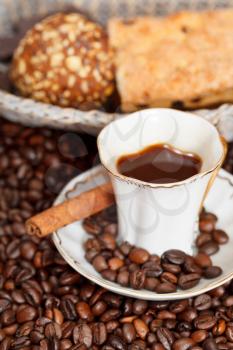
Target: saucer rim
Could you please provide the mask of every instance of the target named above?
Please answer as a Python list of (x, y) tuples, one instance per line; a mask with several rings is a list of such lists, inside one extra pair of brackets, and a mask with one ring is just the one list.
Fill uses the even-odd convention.
[[(233, 278), (233, 270), (223, 277), (219, 277), (215, 279), (206, 286), (198, 289), (198, 288), (194, 290), (192, 288), (188, 290), (179, 290), (173, 293), (166, 293), (160, 294), (145, 290), (135, 290), (131, 288), (121, 286), (116, 283), (106, 280), (100, 276), (102, 275), (96, 276), (89, 272), (77, 261), (70, 256), (62, 246), (61, 238), (59, 236), (59, 229), (52, 234), (52, 239), (58, 251), (73, 269), (89, 280), (106, 289), (115, 293), (129, 297), (146, 300), (156, 301), (173, 300), (178, 300), (197, 296), (215, 288), (227, 282)], [(54, 206), (62, 202), (61, 197), (64, 196), (68, 196), (72, 192), (76, 190), (77, 185), (88, 182), (94, 175), (103, 173), (105, 170), (102, 165), (98, 165), (72, 179), (59, 194), (54, 203)], [(222, 168), (217, 175), (222, 181), (227, 181), (233, 188), (233, 176)]]

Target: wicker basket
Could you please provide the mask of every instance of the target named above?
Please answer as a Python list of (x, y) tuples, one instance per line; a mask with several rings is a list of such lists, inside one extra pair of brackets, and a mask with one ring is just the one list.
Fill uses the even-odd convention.
[[(207, 8), (212, 9), (219, 7), (233, 7), (233, 0), (62, 0), (0, 0), (0, 36), (12, 33), (15, 24), (25, 18), (29, 18), (37, 15), (42, 16), (57, 10), (60, 11), (64, 8), (70, 5), (87, 14), (93, 19), (105, 24), (108, 18), (114, 16), (129, 17), (148, 14), (161, 15), (184, 9), (192, 9), (199, 10)], [(67, 130), (86, 132), (95, 135), (106, 125), (111, 121), (125, 115), (117, 113), (107, 113), (97, 110), (86, 112), (71, 108), (62, 108), (13, 95), (4, 91), (0, 90), (0, 114), (10, 120), (30, 126), (43, 126)], [(195, 111), (219, 126), (219, 129), (228, 140), (233, 140), (233, 106), (225, 104), (217, 109), (211, 110), (201, 110)], [(2, 65), (0, 64), (0, 69), (7, 69)]]

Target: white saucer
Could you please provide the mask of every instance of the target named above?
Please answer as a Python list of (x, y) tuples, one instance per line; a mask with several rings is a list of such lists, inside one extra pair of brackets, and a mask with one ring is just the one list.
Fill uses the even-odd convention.
[[(88, 279), (107, 289), (120, 294), (146, 300), (172, 300), (192, 297), (212, 289), (224, 283), (233, 278), (233, 184), (233, 176), (227, 172), (221, 169), (207, 198), (205, 204), (207, 210), (215, 213), (219, 217), (218, 226), (227, 232), (230, 238), (229, 242), (225, 245), (221, 246), (219, 252), (212, 257), (213, 263), (219, 266), (223, 269), (223, 274), (214, 280), (201, 279), (200, 283), (195, 287), (186, 291), (179, 290), (175, 293), (163, 294), (159, 294), (145, 290), (135, 290), (118, 285), (102, 278), (86, 260), (84, 254), (83, 244), (88, 237), (82, 226), (82, 222), (78, 221), (59, 230), (53, 234), (53, 240), (58, 250), (65, 260), (77, 271)], [(68, 183), (56, 200), (54, 204), (59, 204), (65, 200), (104, 183), (104, 182), (109, 181), (108, 176), (102, 166), (98, 166), (78, 176)]]

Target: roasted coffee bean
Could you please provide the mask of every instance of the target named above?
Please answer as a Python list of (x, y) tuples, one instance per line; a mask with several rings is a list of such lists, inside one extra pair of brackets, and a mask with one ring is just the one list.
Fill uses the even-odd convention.
[(224, 244), (228, 242), (229, 238), (225, 231), (219, 229), (215, 229), (217, 230), (214, 230), (212, 234), (213, 236), (214, 241), (218, 243), (219, 244)]
[[(87, 301), (88, 300), (93, 296), (95, 289), (95, 285), (91, 284), (84, 284), (81, 289), (79, 295), (82, 299), (83, 301)], [(80, 279), (79, 280), (80, 282)]]
[(140, 270), (140, 266), (134, 263), (130, 263), (128, 266), (128, 270), (129, 272), (133, 272), (137, 270)]
[(122, 297), (120, 295), (116, 295), (116, 294), (109, 292), (107, 292), (103, 294), (103, 297), (102, 297), (105, 302), (107, 302), (108, 305), (112, 307), (117, 308), (121, 306), (122, 302)]
[(214, 327), (216, 323), (216, 318), (213, 316), (206, 314), (201, 314), (194, 320), (194, 324), (197, 329), (208, 330)]
[(88, 348), (91, 347), (92, 343), (92, 333), (91, 329), (88, 325), (83, 323), (75, 326), (73, 332), (73, 339), (74, 343), (80, 345), (84, 345)]
[(150, 256), (148, 252), (144, 249), (140, 248), (134, 248), (130, 251), (129, 255), (129, 259), (134, 263), (138, 264), (142, 264), (148, 261)]
[(104, 248), (112, 251), (116, 248), (116, 241), (114, 237), (109, 233), (105, 233), (101, 235), (100, 234), (99, 239), (101, 243)]
[(27, 322), (23, 323), (25, 324), (19, 325), (19, 326), (17, 330), (16, 336), (18, 336), (18, 337), (30, 335), (34, 327), (34, 323), (33, 321), (29, 321)]
[[(114, 348), (112, 346), (108, 345), (104, 345), (102, 348), (102, 350), (114, 350)], [(72, 348), (72, 350), (73, 350), (73, 349)]]
[(122, 308), (122, 311), (124, 316), (128, 316), (132, 314), (133, 302), (133, 300), (129, 298), (126, 298), (124, 301)]
[(155, 332), (156, 332), (158, 328), (162, 327), (163, 323), (163, 321), (159, 319), (155, 319), (151, 321), (150, 326), (150, 331)]
[(178, 316), (181, 321), (184, 321), (190, 323), (197, 317), (197, 310), (193, 307), (187, 307), (184, 311), (179, 314)]
[(140, 339), (140, 340), (138, 339), (136, 340), (129, 346), (129, 350), (146, 350), (146, 342)]
[(215, 225), (217, 221), (217, 217), (213, 214), (208, 213), (201, 216), (199, 223), (199, 228), (201, 232), (211, 232), (215, 229)]
[(149, 329), (146, 323), (141, 319), (138, 318), (133, 321), (133, 322), (136, 332), (139, 337), (144, 340), (149, 331)]
[(203, 349), (206, 350), (217, 350), (219, 349), (215, 341), (214, 340), (214, 339), (209, 338), (211, 339), (206, 339), (203, 344)]
[(100, 272), (108, 268), (107, 262), (106, 261), (104, 257), (100, 255), (97, 255), (93, 260), (93, 265), (95, 269), (99, 272)]
[(122, 243), (121, 243), (119, 247), (120, 251), (126, 256), (129, 254), (132, 248), (131, 244), (130, 244), (126, 241)]
[(22, 285), (22, 289), (24, 293), (24, 296), (28, 304), (32, 305), (33, 306), (40, 305), (42, 298), (41, 292), (37, 290), (37, 289), (30, 286), (29, 284), (25, 283), (23, 284)]
[(115, 281), (117, 277), (117, 275), (116, 271), (114, 271), (110, 269), (106, 269), (101, 272), (102, 277), (112, 282), (116, 282)]
[(107, 308), (107, 304), (103, 301), (101, 300), (99, 301), (98, 301), (94, 304), (92, 308), (92, 312), (94, 316), (99, 316), (104, 313)]
[(146, 277), (144, 288), (148, 290), (155, 291), (156, 288), (160, 283), (158, 279), (153, 277)]
[(161, 258), (156, 254), (151, 254), (149, 260), (154, 262), (155, 263), (160, 263), (161, 262)]
[(61, 339), (60, 346), (60, 350), (68, 350), (72, 347), (72, 343), (71, 341), (67, 339), (63, 339), (62, 341)]
[(218, 336), (222, 335), (225, 331), (226, 327), (226, 323), (224, 319), (219, 319), (221, 320), (218, 320), (212, 331), (214, 336)]
[(89, 322), (91, 322), (93, 319), (93, 314), (91, 310), (89, 305), (85, 302), (79, 302), (76, 306), (76, 310), (80, 318)]
[(61, 327), (62, 333), (62, 338), (68, 338), (72, 335), (74, 327), (75, 327), (75, 323), (70, 321), (67, 321), (63, 323)]
[(85, 254), (85, 257), (88, 262), (92, 263), (92, 262), (95, 256), (96, 257), (98, 254), (100, 252), (94, 249), (89, 249), (91, 250), (87, 250)]
[(124, 271), (120, 271), (117, 276), (117, 283), (118, 283), (123, 286), (128, 286), (129, 282), (129, 271), (125, 270)]
[(231, 295), (227, 297), (223, 300), (223, 305), (228, 307), (233, 306), (233, 296)]
[(188, 274), (189, 273), (197, 273), (201, 275), (202, 274), (202, 270), (201, 267), (199, 267), (196, 263), (195, 265), (195, 260), (193, 258), (189, 257), (188, 256), (185, 260), (185, 262), (183, 266), (183, 271)]
[(33, 320), (37, 317), (38, 313), (36, 309), (36, 308), (33, 307), (29, 305), (27, 306), (25, 306), (18, 310), (16, 314), (16, 318), (18, 323), (22, 323)]
[(181, 267), (179, 265), (171, 264), (163, 262), (162, 263), (162, 267), (164, 271), (172, 273), (176, 275), (180, 273), (181, 271)]
[(18, 324), (14, 323), (15, 324), (12, 324), (3, 328), (2, 329), (2, 330), (6, 336), (11, 336), (15, 335), (18, 328)]
[(96, 289), (89, 301), (90, 306), (93, 306), (96, 302), (100, 300), (103, 295), (105, 294), (106, 290), (103, 288), (99, 288), (97, 289)]
[(105, 249), (101, 251), (101, 256), (106, 259), (106, 261), (110, 260), (113, 256), (113, 252), (112, 251), (108, 249)]
[(193, 287), (197, 285), (201, 277), (200, 274), (196, 273), (192, 273), (185, 275), (181, 275), (178, 280), (178, 284), (181, 289), (185, 290)]
[(148, 261), (142, 265), (142, 269), (145, 273), (147, 278), (148, 277), (159, 277), (162, 273), (163, 271), (161, 266), (158, 262)]
[[(217, 304), (218, 307), (221, 303), (219, 301), (221, 300), (217, 298), (222, 298), (220, 297), (224, 296), (225, 292), (224, 285), (223, 285), (221, 286), (220, 286), (209, 291), (208, 293), (213, 299), (213, 305)], [(231, 283), (231, 281), (229, 285), (228, 283), (228, 289), (230, 293), (231, 287), (230, 289)]]
[(184, 338), (186, 337), (178, 339), (174, 342), (173, 347), (172, 349), (177, 350), (187, 350), (191, 348), (191, 347), (195, 345), (194, 341), (190, 338)]
[(152, 345), (152, 348), (150, 349), (155, 350), (165, 350), (164, 346), (162, 344), (154, 342)]
[(135, 289), (142, 289), (144, 287), (145, 283), (146, 275), (145, 276), (145, 271), (141, 270), (138, 270), (131, 272), (129, 276), (130, 286)]
[(121, 310), (119, 309), (110, 309), (106, 310), (104, 314), (102, 314), (100, 319), (102, 322), (106, 322), (114, 320), (118, 318), (121, 314)]
[(174, 336), (170, 330), (166, 328), (163, 327), (159, 327), (156, 333), (158, 339), (162, 345), (163, 345), (164, 349), (169, 350), (171, 349), (172, 345), (173, 344), (175, 339)]
[(95, 323), (92, 327), (93, 340), (94, 344), (99, 345), (100, 345), (104, 344), (107, 338), (107, 332), (105, 324), (101, 322), (97, 322), (99, 323)]
[(188, 300), (181, 300), (179, 301), (175, 301), (170, 304), (169, 309), (172, 312), (176, 314), (178, 314), (184, 311), (188, 306), (189, 305)]
[(210, 233), (202, 233), (198, 235), (195, 241), (197, 247), (201, 247), (204, 244), (212, 240), (212, 234)]
[(115, 223), (108, 223), (104, 228), (104, 233), (106, 233), (110, 234), (114, 236), (116, 236), (117, 232), (117, 224)]
[(30, 345), (30, 340), (26, 337), (22, 337), (11, 341), (11, 347), (14, 349), (23, 349), (27, 348), (28, 345)]
[(97, 252), (100, 252), (101, 248), (101, 245), (98, 239), (87, 239), (87, 240), (84, 244), (84, 246), (87, 252), (93, 250)]
[(163, 294), (164, 293), (171, 293), (176, 291), (176, 286), (173, 284), (169, 282), (163, 282), (159, 284), (158, 284), (155, 289), (156, 292), (159, 293)]
[(177, 284), (177, 279), (176, 275), (173, 274), (169, 272), (163, 272), (160, 277), (161, 282), (168, 282), (173, 284)]
[(194, 307), (199, 311), (206, 310), (210, 308), (211, 306), (211, 297), (207, 294), (202, 294), (200, 295), (194, 299)]
[(227, 325), (226, 332), (225, 332), (227, 340), (231, 342), (233, 342), (233, 325)]
[(80, 280), (80, 276), (79, 274), (75, 272), (65, 271), (66, 272), (62, 273), (59, 279), (59, 283), (62, 285), (72, 285), (78, 283)]
[(107, 333), (112, 333), (117, 330), (119, 326), (119, 322), (116, 320), (110, 320), (112, 321), (108, 321), (106, 324), (106, 329)]
[(172, 249), (167, 251), (162, 255), (162, 259), (163, 261), (178, 265), (180, 265), (184, 263), (186, 255), (185, 254), (185, 253), (179, 250)]
[(219, 249), (219, 247), (217, 243), (213, 241), (209, 241), (211, 242), (208, 242), (204, 244), (199, 248), (199, 252), (202, 253), (204, 253), (210, 256), (216, 253)]
[(165, 319), (167, 320), (172, 319), (176, 319), (176, 315), (170, 311), (168, 310), (162, 310), (158, 312), (157, 317), (159, 319)]
[(32, 242), (27, 240), (27, 241), (22, 242), (21, 246), (20, 247), (20, 253), (22, 257), (23, 258), (28, 260), (32, 260), (35, 254), (37, 248), (36, 244)]
[(15, 322), (15, 314), (14, 310), (10, 309), (5, 310), (1, 315), (0, 318), (2, 325), (6, 326), (10, 325)]
[(44, 339), (45, 335), (41, 333), (38, 331), (31, 331), (30, 334), (30, 338), (32, 343), (35, 344), (39, 344), (42, 339)]
[(194, 258), (197, 265), (203, 268), (205, 268), (211, 266), (212, 264), (210, 257), (206, 254), (204, 252), (202, 253), (199, 252), (195, 257), (196, 258)]
[(74, 303), (70, 300), (68, 299), (66, 300), (62, 300), (61, 303), (61, 310), (64, 315), (66, 319), (71, 321), (76, 319), (77, 315)]
[(124, 339), (127, 344), (130, 344), (135, 340), (136, 336), (136, 331), (134, 325), (130, 323), (126, 323), (123, 325), (122, 332), (123, 330), (123, 335)]
[(113, 254), (115, 257), (120, 259), (124, 261), (125, 257), (123, 253), (120, 251), (119, 247), (118, 247), (114, 250)]
[(83, 222), (83, 226), (86, 232), (88, 232), (88, 233), (93, 235), (97, 235), (101, 233), (101, 226), (97, 224), (94, 220), (91, 219), (93, 218), (88, 218)]
[(127, 346), (126, 344), (121, 337), (114, 335), (110, 335), (109, 339), (108, 337), (108, 343), (114, 348), (112, 349), (121, 350), (127, 350)]
[(186, 337), (186, 335), (182, 335), (188, 333), (188, 337), (190, 334), (190, 330), (191, 332), (192, 327), (190, 323), (191, 322), (185, 321), (181, 322), (179, 322), (176, 327), (177, 331), (179, 332), (182, 337)]
[(221, 275), (222, 273), (222, 269), (220, 267), (216, 266), (210, 266), (205, 269), (203, 274), (205, 278), (210, 279), (215, 278)]
[(53, 308), (53, 310), (54, 320), (57, 324), (62, 325), (64, 321), (64, 317), (60, 310), (56, 308)]
[(6, 253), (9, 258), (14, 259), (18, 258), (20, 255), (20, 250), (19, 241), (18, 239), (14, 239), (7, 247), (6, 249)]
[(6, 299), (0, 299), (0, 313), (4, 312), (10, 305), (10, 301)]
[(143, 317), (141, 317), (144, 322), (145, 322), (148, 326), (153, 319), (153, 316), (151, 314), (147, 313), (146, 313), (141, 316)]
[(150, 332), (149, 334), (148, 332), (147, 339), (147, 343), (149, 344), (153, 344), (157, 339), (155, 334)]
[(55, 338), (53, 337), (60, 339), (62, 335), (62, 331), (60, 326), (57, 323), (51, 322), (49, 323), (45, 326), (45, 336), (48, 338)]
[(197, 330), (193, 332), (191, 336), (191, 337), (195, 344), (196, 343), (200, 343), (204, 341), (208, 336), (208, 332), (205, 330)]
[(133, 313), (136, 315), (140, 315), (145, 314), (148, 307), (148, 302), (143, 300), (136, 300), (135, 302), (134, 300), (133, 307)]
[(117, 257), (114, 257), (108, 260), (108, 265), (110, 269), (116, 271), (114, 270), (119, 270), (123, 265), (124, 267), (124, 261), (121, 259)]

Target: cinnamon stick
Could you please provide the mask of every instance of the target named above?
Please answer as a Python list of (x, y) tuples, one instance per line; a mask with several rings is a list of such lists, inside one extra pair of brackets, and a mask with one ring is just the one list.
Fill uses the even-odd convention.
[(83, 219), (104, 209), (108, 207), (114, 203), (114, 196), (112, 186), (110, 182), (83, 193), (78, 196), (68, 200), (56, 206), (50, 208), (41, 213), (36, 215), (29, 219), (26, 223), (26, 232), (30, 235), (36, 235), (40, 237), (43, 237), (75, 221)]

